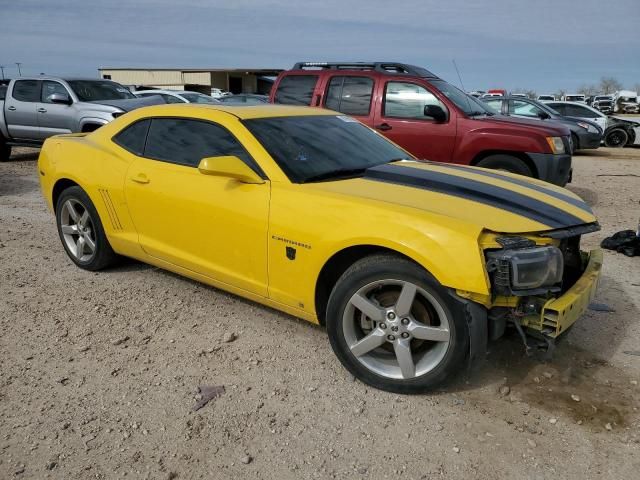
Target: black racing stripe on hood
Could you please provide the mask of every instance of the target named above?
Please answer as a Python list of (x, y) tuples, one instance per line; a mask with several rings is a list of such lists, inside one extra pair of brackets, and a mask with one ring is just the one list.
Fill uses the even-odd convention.
[(593, 215), (593, 211), (588, 204), (581, 200), (545, 187), (541, 185), (535, 184), (523, 179), (514, 178), (486, 169), (471, 169), (467, 167), (459, 165), (434, 162), (425, 162), (441, 167), (449, 168), (498, 179), (503, 181), (508, 182), (531, 189), (544, 194), (548, 195), (577, 207), (586, 212)]
[(444, 173), (388, 164), (367, 169), (364, 176), (365, 179), (408, 186), (459, 197), (514, 213), (553, 228), (561, 228), (583, 224), (583, 220), (557, 207), (536, 199), (504, 188), (478, 181)]

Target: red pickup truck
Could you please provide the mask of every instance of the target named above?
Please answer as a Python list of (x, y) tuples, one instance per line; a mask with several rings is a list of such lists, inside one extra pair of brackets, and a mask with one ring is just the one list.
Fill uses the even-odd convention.
[(367, 125), (376, 129), (418, 158), (499, 169), (533, 177), (564, 186), (571, 178), (570, 132), (565, 126), (531, 119), (523, 119), (496, 115), (481, 102), (421, 67), (392, 62), (348, 63), (301, 62), (278, 76), (270, 95), (270, 101), (274, 103), (322, 107), (338, 111), (356, 118)]

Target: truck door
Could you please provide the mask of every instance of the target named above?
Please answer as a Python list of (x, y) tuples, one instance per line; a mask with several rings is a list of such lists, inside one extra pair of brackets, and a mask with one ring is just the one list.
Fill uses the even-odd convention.
[(67, 96), (71, 99), (71, 94), (64, 85), (57, 81), (46, 80), (42, 81), (41, 96), (41, 101), (38, 105), (37, 111), (39, 128), (39, 138), (43, 140), (53, 135), (68, 133), (72, 133), (72, 123), (74, 120), (74, 107), (70, 104), (53, 103), (50, 99), (52, 94), (63, 94)]
[(41, 81), (37, 80), (25, 80), (15, 80), (13, 86), (5, 101), (4, 112), (8, 130), (10, 137), (17, 139), (35, 140), (40, 139), (37, 112), (38, 103), (40, 99)]
[[(408, 80), (395, 79), (384, 82), (381, 105), (376, 109), (374, 127), (388, 138), (420, 159), (446, 162), (451, 161), (456, 139), (456, 114), (424, 86)], [(424, 114), (425, 105), (439, 105), (448, 113), (446, 121), (440, 123)]]

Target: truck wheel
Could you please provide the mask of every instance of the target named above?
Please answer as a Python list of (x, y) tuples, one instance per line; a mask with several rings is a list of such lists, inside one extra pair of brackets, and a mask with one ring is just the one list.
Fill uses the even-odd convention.
[(605, 146), (615, 148), (620, 148), (625, 146), (628, 140), (628, 136), (627, 132), (623, 129), (619, 128), (615, 128), (606, 133), (604, 141)]
[(56, 218), (59, 235), (65, 250), (71, 260), (79, 267), (86, 270), (95, 271), (105, 268), (115, 263), (118, 257), (116, 253), (112, 250), (97, 212), (91, 200), (84, 190), (78, 186), (72, 186), (63, 191), (58, 199), (56, 207)]
[(572, 133), (571, 136), (571, 154), (574, 155), (579, 148), (579, 142), (578, 138), (576, 134)]
[(531, 177), (533, 176), (531, 169), (527, 166), (525, 162), (516, 157), (508, 155), (496, 154), (498, 155), (491, 155), (483, 159), (475, 165), (479, 167), (501, 170), (513, 173)]
[(7, 145), (4, 139), (0, 137), (0, 161), (8, 161), (10, 158), (12, 149), (11, 146)]
[(345, 368), (361, 381), (376, 388), (397, 393), (414, 394), (431, 390), (461, 371), (469, 348), (469, 334), (465, 313), (462, 308), (435, 279), (417, 264), (396, 255), (382, 254), (367, 257), (354, 263), (339, 279), (330, 296), (327, 308), (327, 329), (332, 349)]

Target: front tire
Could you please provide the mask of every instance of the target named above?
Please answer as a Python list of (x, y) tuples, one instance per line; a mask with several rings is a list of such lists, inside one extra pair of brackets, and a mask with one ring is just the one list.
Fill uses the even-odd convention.
[(367, 257), (355, 263), (339, 279), (330, 296), (327, 309), (327, 328), (332, 348), (344, 367), (361, 381), (376, 388), (397, 393), (412, 394), (426, 392), (440, 385), (462, 369), (469, 347), (469, 334), (464, 312), (460, 306), (437, 281), (422, 268), (408, 259), (396, 255), (382, 254)]
[(486, 168), (501, 170), (525, 176), (532, 177), (533, 173), (527, 164), (519, 158), (509, 155), (497, 154), (495, 155), (491, 155), (483, 159), (475, 165), (475, 166)]
[(64, 190), (58, 199), (56, 206), (56, 221), (59, 235), (65, 250), (70, 259), (79, 267), (86, 270), (95, 271), (108, 267), (116, 262), (117, 256), (112, 249), (106, 236), (98, 214), (91, 200), (84, 190), (77, 185)]
[(629, 137), (626, 131), (620, 128), (615, 128), (610, 131), (606, 133), (604, 141), (606, 147), (617, 148), (621, 148), (625, 146), (627, 142)]

